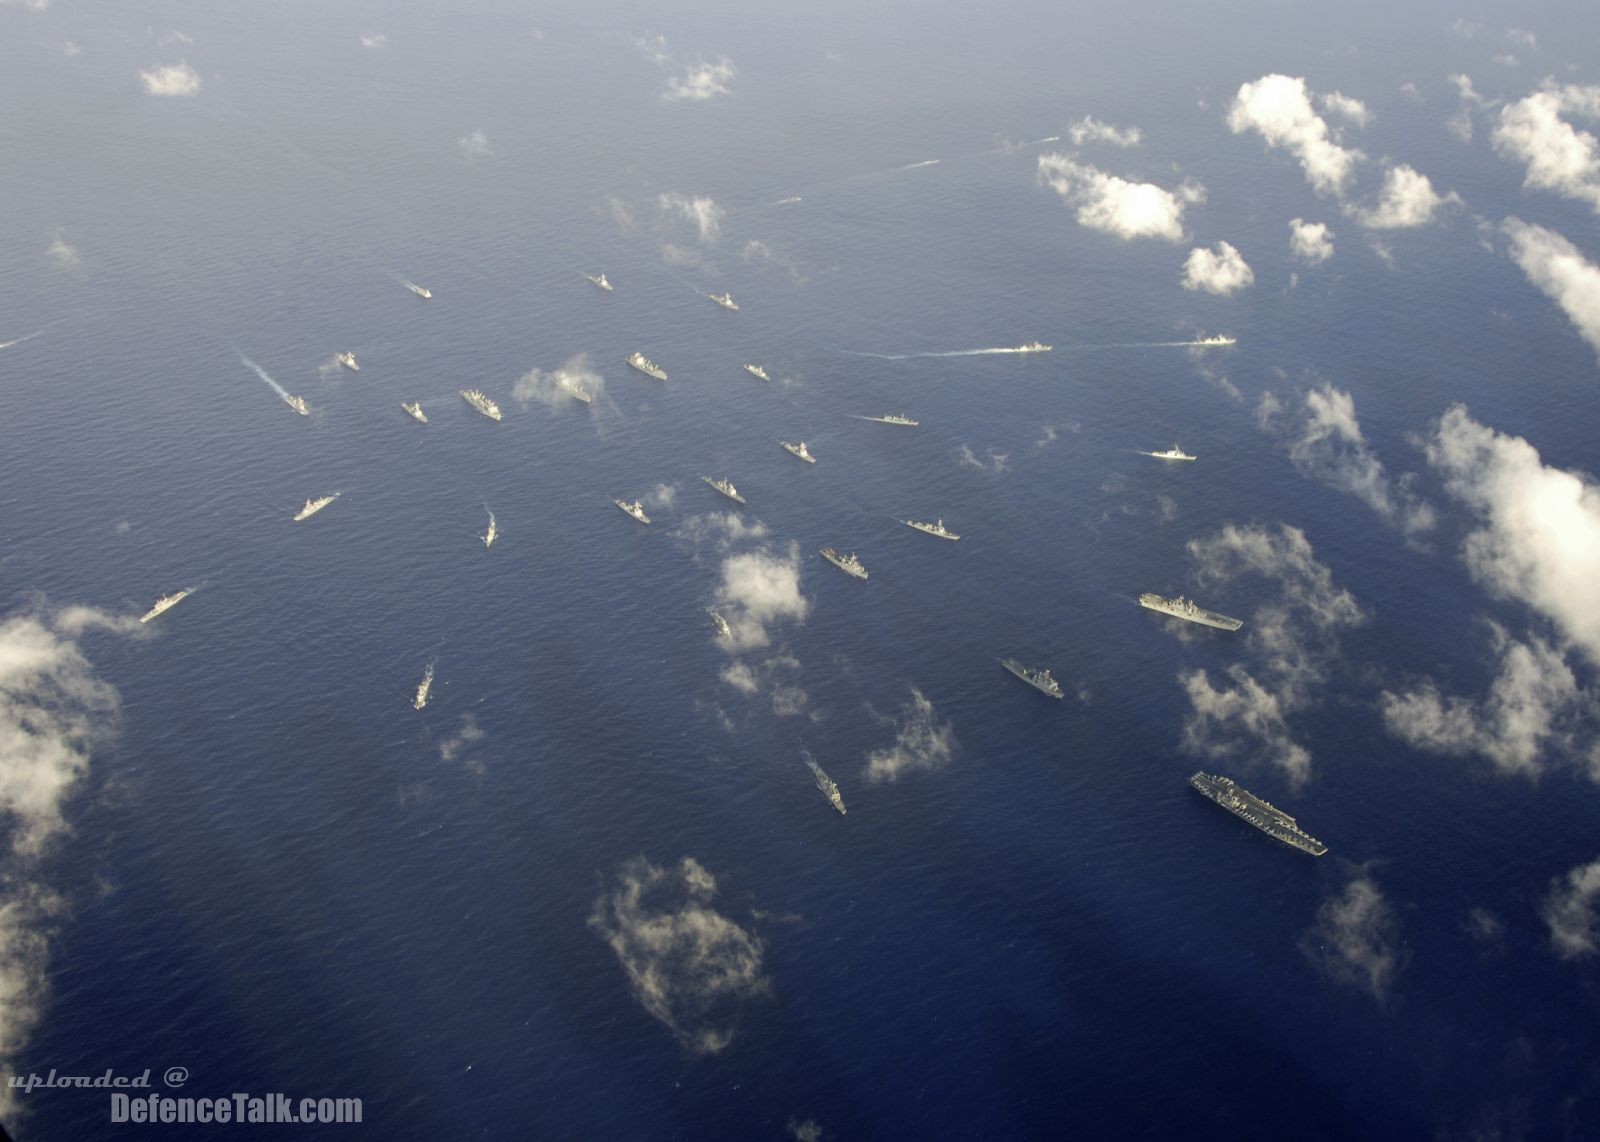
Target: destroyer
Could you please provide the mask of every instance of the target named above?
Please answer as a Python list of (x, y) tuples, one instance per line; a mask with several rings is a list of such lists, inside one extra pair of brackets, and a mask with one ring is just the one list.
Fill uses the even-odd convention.
[(422, 409), (420, 402), (402, 402), (401, 406), (404, 411), (420, 423), (424, 424), (428, 423), (428, 419)]
[(321, 511), (338, 498), (339, 492), (312, 499), (308, 499), (302, 508), (293, 518), (293, 522), (299, 522), (309, 518)]
[(584, 404), (592, 404), (593, 398), (580, 384), (569, 377), (564, 371), (556, 376), (556, 384), (567, 395)]
[(640, 523), (647, 525), (651, 523), (650, 517), (646, 514), (640, 501), (627, 502), (619, 499), (614, 501), (617, 507)]
[(1222, 335), (1211, 335), (1206, 337), (1197, 339), (1190, 343), (1195, 346), (1214, 347), (1232, 346), (1237, 343), (1235, 338)]
[(864, 416), (859, 418), (872, 422), (890, 425), (912, 427), (918, 426), (920, 422), (902, 414), (885, 414), (876, 416)]
[(1050, 352), (1054, 346), (1036, 341), (1015, 347), (1009, 351), (1024, 354), (1039, 353)]
[(502, 420), (502, 413), (498, 405), (484, 393), (475, 389), (461, 390), (461, 397), (484, 416), (498, 422)]
[(764, 381), (770, 381), (771, 379), (769, 375), (762, 366), (754, 364), (745, 364), (743, 367), (748, 373), (757, 378)]
[(708, 476), (701, 476), (703, 481), (722, 494), (740, 504), (745, 504), (746, 500), (738, 491), (734, 484), (726, 479), (715, 479)]
[(593, 284), (604, 291), (611, 292), (615, 289), (607, 279), (605, 273), (597, 275), (583, 275)]
[(828, 800), (830, 804), (843, 815), (847, 812), (843, 799), (838, 786), (807, 753), (805, 760), (813, 775), (816, 785)]
[(790, 453), (808, 463), (816, 463), (815, 457), (808, 451), (807, 444), (803, 441), (795, 443), (780, 440), (779, 443)]
[(1156, 458), (1179, 461), (1194, 461), (1198, 457), (1186, 453), (1175, 443), (1169, 450), (1145, 452), (1146, 455)]
[(639, 352), (635, 352), (626, 357), (626, 362), (639, 371), (655, 379), (663, 381), (667, 380), (668, 374), (659, 366)]
[(938, 518), (934, 523), (906, 520), (899, 521), (912, 528), (937, 537), (953, 541), (961, 539), (959, 535), (948, 530), (943, 523), (942, 518)]
[(1025, 682), (1051, 697), (1059, 700), (1064, 697), (1062, 688), (1058, 681), (1053, 678), (1047, 668), (1032, 669), (1013, 659), (1008, 658), (1000, 660), (1002, 666), (1008, 671)]
[(489, 523), (486, 533), (480, 537), (486, 548), (490, 549), (498, 536), (496, 521), (493, 513), (489, 511)]
[(343, 352), (336, 354), (335, 359), (338, 364), (354, 372), (359, 372), (360, 368), (356, 358), (353, 352)]
[(421, 299), (431, 299), (432, 295), (430, 290), (411, 282), (406, 283), (408, 289)]
[(303, 416), (310, 416), (310, 411), (309, 406), (303, 397), (299, 396), (285, 395), (283, 398), (288, 405), (295, 411)]
[(708, 298), (722, 307), (731, 311), (737, 311), (739, 307), (732, 298), (730, 293), (725, 293), (722, 295), (708, 294)]
[(425, 670), (425, 673), (415, 693), (413, 704), (414, 709), (421, 710), (427, 705), (434, 677), (434, 663), (429, 663)]
[(1230, 631), (1238, 630), (1242, 626), (1243, 620), (1229, 617), (1200, 607), (1192, 601), (1183, 597), (1169, 598), (1152, 593), (1144, 593), (1139, 597), (1140, 606), (1199, 624)]
[(170, 595), (160, 597), (151, 608), (139, 619), (140, 623), (147, 623), (175, 606), (193, 593), (194, 588), (184, 588)]
[(869, 579), (869, 573), (857, 556), (853, 552), (847, 555), (840, 555), (833, 547), (825, 547), (819, 551), (823, 557), (839, 569), (852, 576), (861, 580)]
[(707, 613), (711, 618), (720, 636), (720, 637), (731, 640), (733, 636), (730, 626), (725, 618), (716, 611), (708, 609)]
[(1327, 846), (1301, 829), (1295, 819), (1264, 800), (1248, 792), (1229, 778), (1197, 772), (1189, 780), (1189, 784), (1199, 793), (1278, 841), (1319, 858), (1328, 852)]

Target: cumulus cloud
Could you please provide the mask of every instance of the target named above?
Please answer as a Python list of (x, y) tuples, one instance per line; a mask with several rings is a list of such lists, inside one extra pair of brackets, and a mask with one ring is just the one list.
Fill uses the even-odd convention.
[(1072, 156), (1052, 152), (1038, 157), (1038, 178), (1076, 209), (1076, 218), (1081, 226), (1127, 239), (1151, 237), (1177, 242), (1183, 238), (1183, 216), (1186, 206), (1204, 201), (1204, 187), (1188, 179), (1174, 193), (1151, 183), (1134, 183), (1106, 173), (1093, 166), (1077, 162)]
[(389, 41), (385, 33), (375, 33), (373, 34), (363, 34), (359, 38), (362, 47), (368, 50), (383, 50), (387, 48)]
[(1250, 575), (1274, 581), (1278, 594), (1260, 605), (1246, 626), (1248, 659), (1226, 667), (1224, 685), (1215, 686), (1207, 669), (1196, 669), (1178, 675), (1192, 706), (1184, 724), (1183, 743), (1187, 750), (1217, 759), (1245, 755), (1272, 761), (1297, 785), (1309, 778), (1312, 752), (1296, 739), (1290, 719), (1318, 699), (1329, 667), (1338, 658), (1340, 630), (1363, 622), (1366, 616), (1350, 593), (1334, 584), (1330, 570), (1317, 560), (1302, 530), (1288, 526), (1228, 525), (1213, 536), (1189, 541), (1188, 552), (1198, 562), (1197, 579), (1212, 591)]
[(1457, 193), (1438, 194), (1427, 177), (1406, 164), (1398, 164), (1387, 169), (1375, 206), (1368, 208), (1353, 206), (1346, 210), (1363, 226), (1370, 229), (1394, 229), (1419, 227), (1431, 222), (1440, 209), (1448, 205), (1461, 205), (1462, 201)]
[(579, 398), (573, 394), (579, 392), (588, 394), (592, 400), (591, 408), (599, 408), (606, 402), (604, 378), (591, 363), (587, 354), (580, 353), (569, 358), (558, 367), (550, 370), (533, 369), (521, 376), (513, 387), (513, 398), (524, 406), (536, 400), (553, 408), (577, 403)]
[(495, 157), (498, 153), (483, 130), (477, 128), (457, 139), (457, 146), (463, 156), (469, 161), (476, 161)]
[(1308, 958), (1338, 982), (1368, 992), (1381, 1003), (1410, 956), (1399, 942), (1398, 920), (1378, 884), (1364, 872), (1350, 881), (1342, 891), (1325, 899), (1318, 911), (1315, 923), (1301, 938), (1301, 948)]
[(62, 230), (57, 230), (54, 234), (50, 245), (47, 249), (47, 255), (60, 267), (67, 268), (78, 266), (80, 259), (77, 249), (66, 241)]
[(769, 528), (759, 520), (749, 519), (734, 510), (695, 515), (683, 520), (679, 527), (679, 534), (688, 539), (697, 549), (703, 545), (710, 544), (720, 551), (725, 551), (735, 544), (758, 541), (769, 536)]
[(201, 77), (185, 60), (176, 64), (139, 71), (139, 77), (147, 94), (155, 96), (188, 96), (196, 94), (202, 86)]
[(1600, 859), (1569, 870), (1566, 876), (1554, 880), (1541, 908), (1541, 915), (1549, 927), (1552, 943), (1558, 955), (1565, 959), (1577, 959), (1594, 955), (1600, 948)]
[(1496, 101), (1486, 99), (1477, 92), (1470, 77), (1460, 73), (1449, 76), (1450, 82), (1457, 88), (1460, 104), (1457, 112), (1446, 123), (1446, 128), (1462, 142), (1470, 142), (1474, 134), (1474, 129), (1472, 113), (1474, 109), (1484, 109), (1494, 106)]
[(1389, 524), (1410, 536), (1429, 531), (1437, 521), (1433, 508), (1410, 491), (1411, 477), (1392, 479), (1363, 436), (1352, 395), (1326, 382), (1305, 394), (1302, 405), (1290, 420), (1284, 417), (1281, 405), (1273, 394), (1263, 394), (1257, 421), (1265, 431), (1275, 432), (1287, 445), (1291, 461), (1302, 474), (1357, 496)]
[(810, 602), (800, 591), (800, 558), (798, 545), (791, 542), (786, 550), (777, 551), (767, 548), (730, 555), (722, 563), (722, 580), (715, 593), (716, 608), (728, 622), (732, 633), (731, 646), (738, 651), (767, 646), (771, 639), (770, 628), (778, 622), (789, 621), (802, 624), (809, 613)]
[(1373, 115), (1363, 102), (1353, 97), (1347, 96), (1341, 92), (1336, 91), (1328, 94), (1319, 94), (1316, 98), (1317, 104), (1325, 113), (1337, 116), (1363, 128), (1371, 122)]
[(1444, 694), (1432, 679), (1404, 692), (1384, 691), (1379, 703), (1388, 731), (1416, 748), (1455, 757), (1475, 755), (1488, 759), (1500, 772), (1535, 777), (1543, 772), (1548, 755), (1576, 756), (1586, 760), (1593, 778), (1600, 781), (1600, 747), (1594, 727), (1600, 722), (1600, 695), (1581, 688), (1562, 650), (1537, 637), (1519, 643), (1497, 624), (1490, 624), (1492, 640), (1500, 665), (1486, 697), (1479, 701)]
[(669, 1028), (688, 1052), (712, 1055), (726, 1049), (734, 1035), (738, 1014), (745, 1001), (771, 992), (763, 967), (764, 945), (761, 939), (712, 907), (718, 889), (714, 876), (692, 857), (684, 857), (676, 868), (661, 868), (640, 857), (625, 863), (592, 908), (587, 924), (612, 948), (624, 970), (635, 998), (649, 1014)]
[[(470, 749), (484, 738), (485, 734), (478, 724), (474, 715), (470, 712), (462, 715), (462, 724), (456, 733), (440, 742), (440, 752), (441, 760), (447, 763), (454, 763)], [(469, 760), (464, 763), (469, 770), (480, 773), (485, 771), (481, 761)]]
[(1600, 267), (1587, 260), (1573, 244), (1556, 232), (1512, 217), (1503, 222), (1502, 229), (1510, 240), (1512, 257), (1530, 281), (1560, 307), (1581, 335), (1600, 356)]
[(708, 196), (690, 196), (674, 192), (661, 194), (658, 199), (660, 216), (664, 221), (675, 220), (691, 223), (695, 227), (699, 240), (706, 244), (714, 244), (720, 237), (722, 220), (726, 211)]
[(941, 767), (951, 760), (957, 743), (951, 725), (938, 720), (932, 702), (913, 687), (910, 701), (902, 710), (895, 740), (891, 746), (874, 751), (868, 755), (864, 776), (868, 782), (896, 781), (904, 774), (928, 771)]
[(718, 96), (729, 94), (729, 85), (737, 73), (732, 61), (722, 56), (716, 62), (710, 63), (702, 61), (688, 67), (682, 75), (669, 77), (662, 99), (666, 101), (706, 101)]
[(1213, 249), (1193, 248), (1185, 262), (1182, 283), (1186, 290), (1202, 290), (1215, 295), (1227, 296), (1254, 283), (1254, 273), (1234, 246), (1224, 241), (1219, 241)]
[(1086, 143), (1101, 142), (1124, 148), (1139, 145), (1143, 132), (1136, 126), (1120, 128), (1099, 121), (1092, 116), (1086, 116), (1068, 126), (1068, 134), (1073, 144), (1081, 146)]
[(1316, 265), (1331, 259), (1334, 253), (1333, 239), (1334, 234), (1326, 223), (1309, 223), (1298, 217), (1290, 220), (1291, 238), (1291, 255), (1307, 264)]
[(1462, 553), (1472, 575), (1495, 595), (1519, 600), (1550, 619), (1565, 638), (1582, 650), (1593, 663), (1600, 663), (1600, 608), (1596, 584), (1600, 584), (1600, 487), (1588, 475), (1544, 466), (1536, 449), (1523, 438), (1504, 435), (1475, 421), (1464, 406), (1458, 405), (1445, 412), (1425, 446), (1429, 462), (1444, 478), (1447, 490), (1475, 513), (1480, 526), (1466, 537)]
[(1305, 78), (1271, 74), (1241, 86), (1226, 118), (1230, 130), (1236, 134), (1254, 129), (1270, 146), (1284, 148), (1299, 161), (1311, 185), (1319, 193), (1342, 195), (1363, 155), (1360, 151), (1341, 146), (1322, 118), (1314, 111)]
[(789, 654), (778, 654), (758, 663), (752, 663), (742, 659), (730, 663), (720, 674), (722, 681), (750, 697), (765, 692), (769, 695), (774, 713), (779, 716), (796, 716), (804, 712), (809, 701), (808, 696), (798, 681), (801, 665), (798, 659)]
[(1600, 142), (1591, 132), (1575, 128), (1567, 118), (1600, 119), (1600, 85), (1559, 85), (1549, 81), (1539, 90), (1503, 108), (1491, 139), (1498, 154), (1525, 165), (1525, 187), (1545, 190), (1580, 201), (1600, 212)]

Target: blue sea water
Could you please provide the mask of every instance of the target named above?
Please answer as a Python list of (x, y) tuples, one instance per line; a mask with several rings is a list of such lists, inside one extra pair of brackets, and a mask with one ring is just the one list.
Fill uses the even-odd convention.
[[(1593, 1137), (1600, 1132), (1600, 976), (1552, 954), (1538, 906), (1552, 878), (1600, 854), (1600, 790), (1566, 769), (1532, 782), (1408, 749), (1386, 733), (1373, 701), (1381, 686), (1424, 672), (1473, 694), (1492, 676), (1481, 616), (1527, 626), (1515, 604), (1486, 597), (1457, 556), (1471, 519), (1442, 492), (1413, 439), (1456, 401), (1560, 467), (1594, 470), (1595, 355), (1474, 223), (1519, 214), (1596, 251), (1592, 213), (1521, 189), (1521, 169), (1444, 131), (1463, 69), (1492, 97), (1521, 97), (1547, 73), (1595, 80), (1597, 25), (1585, 7), (1444, 9), (1002, 5), (614, 8), (162, 4), (123, 10), (0, 7), (0, 339), (42, 333), (0, 353), (0, 606), (84, 603), (129, 614), (180, 584), (202, 587), (143, 639), (87, 633), (81, 647), (122, 700), (50, 868), (66, 906), (53, 928), (44, 1019), (9, 1065), (15, 1073), (191, 1070), (184, 1093), (361, 1097), (368, 1133), (387, 1138), (780, 1138), (809, 1120), (828, 1138), (1261, 1137)], [(1232, 767), (1333, 847), (1322, 862), (1276, 847), (1188, 792), (1180, 671), (1236, 662), (1237, 639), (1178, 636), (1132, 602), (1141, 590), (1193, 590), (1187, 543), (1229, 523), (1295, 526), (1372, 619), (1347, 633), (1320, 701), (1293, 720), (1315, 761), (1302, 790), (1269, 763)], [(728, 1048), (696, 1056), (645, 1010), (589, 916), (638, 856), (666, 869), (691, 856), (716, 878), (715, 910), (760, 938), (769, 990), (732, 1004)], [(1439, 226), (1387, 235), (1388, 263), (1286, 157), (1222, 123), (1237, 85), (1274, 70), (1364, 99), (1377, 115), (1359, 145), (1413, 165), (1466, 201)], [(797, 716), (731, 687), (707, 618), (723, 555), (685, 522), (726, 507), (698, 475), (731, 475), (779, 554), (798, 544), (808, 616), (772, 629), (805, 700)], [(1327, 378), (1353, 394), (1372, 448), (1444, 511), (1431, 543), (1414, 548), (1351, 496), (1300, 476), (1253, 406)], [(1140, 148), (1083, 154), (1124, 177), (1206, 185), (1184, 243), (1124, 242), (1083, 228), (1034, 174), (1041, 140), (1085, 114), (1144, 129)], [(1329, 978), (1304, 946), (1321, 904), (1364, 868), (1395, 907), (1399, 974), (1382, 1000)], [(914, 689), (958, 742), (949, 765), (879, 785), (864, 780), (867, 754), (890, 745)], [(35, 1138), (117, 1137), (98, 1093), (34, 1091), (13, 1131)], [(585, 352), (606, 381), (596, 412), (512, 400), (517, 377)], [(666, 75), (633, 42), (661, 34), (677, 61), (736, 60), (730, 95), (698, 104), (661, 101)], [(1247, 256), (1257, 284), (1227, 299), (1182, 290), (1182, 256), (1222, 239)], [(1508, 66), (1449, 24), (1459, 16), (1537, 30), (1544, 54)], [(658, 215), (660, 194), (708, 195), (726, 210), (716, 243)], [(1288, 218), (1330, 221), (1340, 252), (1315, 270), (1289, 261)], [(147, 98), (135, 73), (185, 57), (204, 77), (192, 99)], [(999, 655), (1051, 665), (1070, 693), (1056, 706), (1001, 673)], [(800, 760), (802, 743), (842, 785), (850, 815), (830, 811)], [(815, 557), (825, 543), (858, 550), (873, 576), (859, 585)], [(607, 502), (677, 488), (646, 530)], [(887, 358), (1041, 340), (1051, 354)], [(245, 355), (315, 409), (295, 417), (240, 359)], [(939, 515), (965, 537), (942, 545), (894, 522)], [(1136, 453), (1178, 439), (1201, 463), (1168, 467)], [(311, 523), (288, 523), (303, 498), (338, 489), (343, 497)], [(455, 395), (483, 387), (508, 413), (492, 425)], [(1202, 354), (1166, 343), (1217, 330), (1239, 345)], [(1271, 585), (1243, 579), (1226, 609), (1250, 614)], [(659, 386), (621, 363), (638, 348), (671, 371)], [(427, 662), (438, 662), (433, 703), (408, 704)], [(915, 431), (852, 419), (891, 410), (918, 417)], [(341, 348), (359, 354), (359, 375), (317, 369)], [(1473, 908), (1500, 918), (1493, 942), (1468, 930)], [(496, 153), (472, 160), (456, 141), (478, 129)], [(807, 439), (818, 465), (786, 457), (777, 439)], [(60, 267), (43, 253), (58, 231), (79, 261)], [(502, 532), (491, 553), (475, 540), (490, 508)], [(733, 315), (697, 296), (726, 289), (742, 304)]]

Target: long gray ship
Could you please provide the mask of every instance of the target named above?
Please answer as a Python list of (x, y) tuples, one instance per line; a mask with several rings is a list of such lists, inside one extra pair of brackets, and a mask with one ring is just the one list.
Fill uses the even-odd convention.
[(1294, 818), (1244, 789), (1229, 778), (1197, 772), (1189, 780), (1189, 784), (1199, 793), (1268, 835), (1285, 844), (1318, 857), (1325, 855), (1328, 850), (1326, 845), (1301, 829)]
[(1020, 679), (1049, 696), (1059, 700), (1065, 696), (1058, 681), (1054, 679), (1047, 668), (1030, 668), (1013, 658), (1000, 659), (1000, 664), (1008, 671)]
[(1148, 592), (1140, 595), (1139, 602), (1142, 607), (1195, 623), (1223, 630), (1236, 631), (1243, 625), (1243, 620), (1223, 615), (1206, 609), (1183, 597), (1169, 598)]

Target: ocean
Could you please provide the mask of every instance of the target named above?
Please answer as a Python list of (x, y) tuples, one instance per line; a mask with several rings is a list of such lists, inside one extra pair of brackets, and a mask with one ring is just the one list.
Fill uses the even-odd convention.
[[(1540, 907), (1554, 878), (1600, 855), (1600, 791), (1579, 767), (1550, 762), (1536, 780), (1411, 746), (1386, 730), (1378, 695), (1424, 675), (1471, 695), (1494, 680), (1490, 627), (1545, 630), (1526, 605), (1486, 590), (1460, 555), (1475, 519), (1430, 465), (1421, 443), (1450, 406), (1536, 446), (1546, 466), (1595, 472), (1596, 354), (1503, 252), (1492, 226), (1515, 214), (1600, 251), (1588, 207), (1531, 189), (1490, 144), (1486, 110), (1470, 143), (1446, 131), (1461, 70), (1499, 100), (1597, 74), (1593, 13), (1544, 7), (1537, 55), (1495, 64), (1506, 5), (1465, 34), (1442, 9), (1001, 5), (612, 8), (295, 4), (0, 8), (0, 341), (38, 334), (0, 351), (0, 605), (9, 616), (80, 604), (131, 617), (182, 585), (197, 593), (135, 634), (89, 629), (74, 641), (120, 702), (61, 808), (69, 829), (21, 872), (55, 892), (39, 1022), (4, 1060), (7, 1073), (152, 1073), (161, 1094), (361, 1098), (366, 1132), (386, 1138), (1587, 1138), (1600, 1131), (1600, 981), (1593, 958), (1558, 957)], [(1294, 529), (1364, 616), (1326, 641), (1287, 725), (1312, 758), (1304, 782), (1257, 749), (1211, 758), (1185, 740), (1189, 670), (1223, 686), (1281, 588), (1271, 575), (1206, 579), (1190, 546), (1227, 528)], [(1346, 135), (1373, 159), (1404, 160), (1462, 198), (1429, 227), (1370, 232), (1309, 186), (1292, 156), (1224, 123), (1238, 85), (1277, 71), (1364, 100), (1374, 121)], [(1349, 493), (1303, 473), (1257, 411), (1327, 382), (1352, 395), (1367, 445), (1440, 512), (1431, 534), (1407, 538)], [(1177, 242), (1098, 233), (1036, 175), (1049, 152), (1162, 187), (1203, 183)], [(1197, 768), (1232, 774), (1331, 846), (1321, 861), (1274, 844), (1187, 789)], [(145, 1136), (108, 1122), (104, 1093), (49, 1089), (24, 1094), (6, 1126), (21, 1139)], [(1256, 280), (1230, 297), (1181, 288), (1189, 248), (1234, 244)], [(514, 396), (520, 378), (583, 356), (604, 386), (593, 407)], [(1179, 628), (1137, 606), (1139, 592), (1185, 593), (1248, 622), (1239, 635)], [(1382, 914), (1345, 945), (1329, 934), (1327, 909), (1354, 883), (1380, 886)], [(1328, 221), (1338, 254), (1317, 267), (1290, 258), (1288, 220)], [(146, 95), (137, 72), (184, 59), (203, 81), (189, 97)], [(727, 57), (726, 95), (664, 100), (669, 81)], [(1083, 115), (1143, 130), (1137, 148), (1062, 140)], [(1056, 704), (1001, 671), (1001, 656), (1052, 668), (1068, 695)], [(735, 531), (702, 475), (731, 477), (748, 500)], [(859, 552), (872, 579), (854, 582), (817, 556), (823, 545)], [(832, 811), (803, 763), (807, 752), (840, 783), (849, 814)], [(896, 522), (941, 517), (963, 538), (943, 544)], [(502, 405), (493, 424), (456, 395), (473, 386)], [(638, 349), (670, 372), (659, 384), (623, 364)], [(1199, 461), (1171, 465), (1140, 454), (1178, 441)], [(1038, 341), (1051, 353), (932, 355)], [(304, 499), (341, 492), (314, 520), (289, 522)], [(639, 497), (655, 521), (641, 528), (610, 503)], [(248, 362), (313, 409), (297, 417)], [(705, 611), (743, 616), (733, 648)], [(427, 665), (437, 670), (428, 707), (410, 705)], [(803, 438), (819, 462), (803, 466), (778, 445)], [(918, 418), (914, 430), (859, 419), (892, 411)]]

